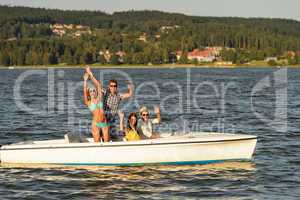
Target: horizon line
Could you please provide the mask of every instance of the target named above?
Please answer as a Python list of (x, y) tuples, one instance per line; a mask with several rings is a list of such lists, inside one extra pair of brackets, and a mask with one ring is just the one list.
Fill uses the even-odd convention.
[(85, 12), (83, 11), (94, 12), (100, 12), (109, 15), (113, 15), (116, 13), (128, 12), (133, 11), (131, 12), (144, 11), (155, 11), (170, 14), (179, 14), (184, 15), (190, 17), (201, 17), (220, 18), (231, 18), (250, 19), (261, 19), (280, 20), (289, 20), (293, 21), (300, 22), (300, 20), (292, 18), (269, 17), (261, 17), (257, 16), (253, 17), (254, 16), (249, 17), (241, 16), (210, 16), (196, 15), (188, 14), (180, 12), (174, 12), (161, 10), (147, 9), (133, 9), (116, 11), (112, 12), (108, 12), (103, 10), (95, 9), (78, 9), (66, 8), (68, 9), (60, 8), (51, 8), (36, 6), (15, 5), (9, 4), (1, 4), (0, 2), (0, 6), (14, 7), (27, 8), (41, 9), (50, 10), (70, 11), (80, 11)]

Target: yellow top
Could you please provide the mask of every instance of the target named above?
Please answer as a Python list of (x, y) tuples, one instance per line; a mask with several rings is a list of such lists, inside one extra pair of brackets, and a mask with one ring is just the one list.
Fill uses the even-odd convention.
[(126, 132), (126, 136), (125, 137), (127, 141), (133, 141), (140, 140), (140, 137), (136, 130), (127, 130)]

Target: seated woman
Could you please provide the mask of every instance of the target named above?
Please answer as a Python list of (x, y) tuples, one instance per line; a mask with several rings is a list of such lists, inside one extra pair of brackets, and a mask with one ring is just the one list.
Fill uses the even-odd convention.
[(125, 135), (124, 139), (127, 141), (133, 141), (140, 140), (140, 137), (137, 130), (137, 121), (138, 123), (137, 115), (135, 113), (131, 113), (128, 118), (127, 127), (124, 132), (124, 114), (123, 112), (119, 112), (120, 124), (120, 131), (125, 133)]
[[(93, 117), (92, 124), (92, 133), (94, 140), (94, 142), (100, 142), (100, 128), (103, 135), (103, 138), (104, 142), (108, 142), (110, 140), (109, 133), (109, 126), (108, 126), (103, 107), (102, 94), (102, 88), (100, 83), (93, 75), (93, 74), (88, 66), (87, 68), (83, 78), (84, 78), (84, 85), (83, 89), (84, 93), (84, 103), (87, 105), (91, 112)], [(96, 88), (88, 88), (87, 86), (87, 82), (89, 78), (91, 79), (95, 87)]]
[(141, 117), (138, 121), (138, 129), (140, 133), (141, 133), (143, 138), (150, 139), (154, 139), (159, 137), (159, 135), (158, 134), (153, 132), (152, 125), (155, 124), (160, 123), (161, 121), (160, 109), (159, 106), (155, 106), (154, 109), (155, 115), (156, 113), (156, 118), (152, 119), (149, 118), (149, 112), (147, 108), (148, 107), (143, 106), (140, 110), (140, 117)]

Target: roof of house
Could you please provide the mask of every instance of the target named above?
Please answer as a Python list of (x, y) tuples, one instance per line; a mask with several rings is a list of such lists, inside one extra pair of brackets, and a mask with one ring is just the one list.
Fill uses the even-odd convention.
[(203, 50), (195, 49), (191, 52), (188, 52), (187, 56), (190, 57), (208, 57), (212, 56), (212, 54), (210, 50)]

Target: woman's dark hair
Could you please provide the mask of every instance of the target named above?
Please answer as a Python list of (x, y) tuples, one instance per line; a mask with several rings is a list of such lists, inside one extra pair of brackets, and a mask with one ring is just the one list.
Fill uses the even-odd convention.
[(136, 119), (136, 123), (134, 125), (135, 130), (137, 127), (137, 123), (138, 119), (136, 113), (130, 113), (129, 117), (128, 115), (127, 128), (130, 130), (132, 130), (132, 127), (130, 125), (130, 121), (131, 117), (135, 117)]

